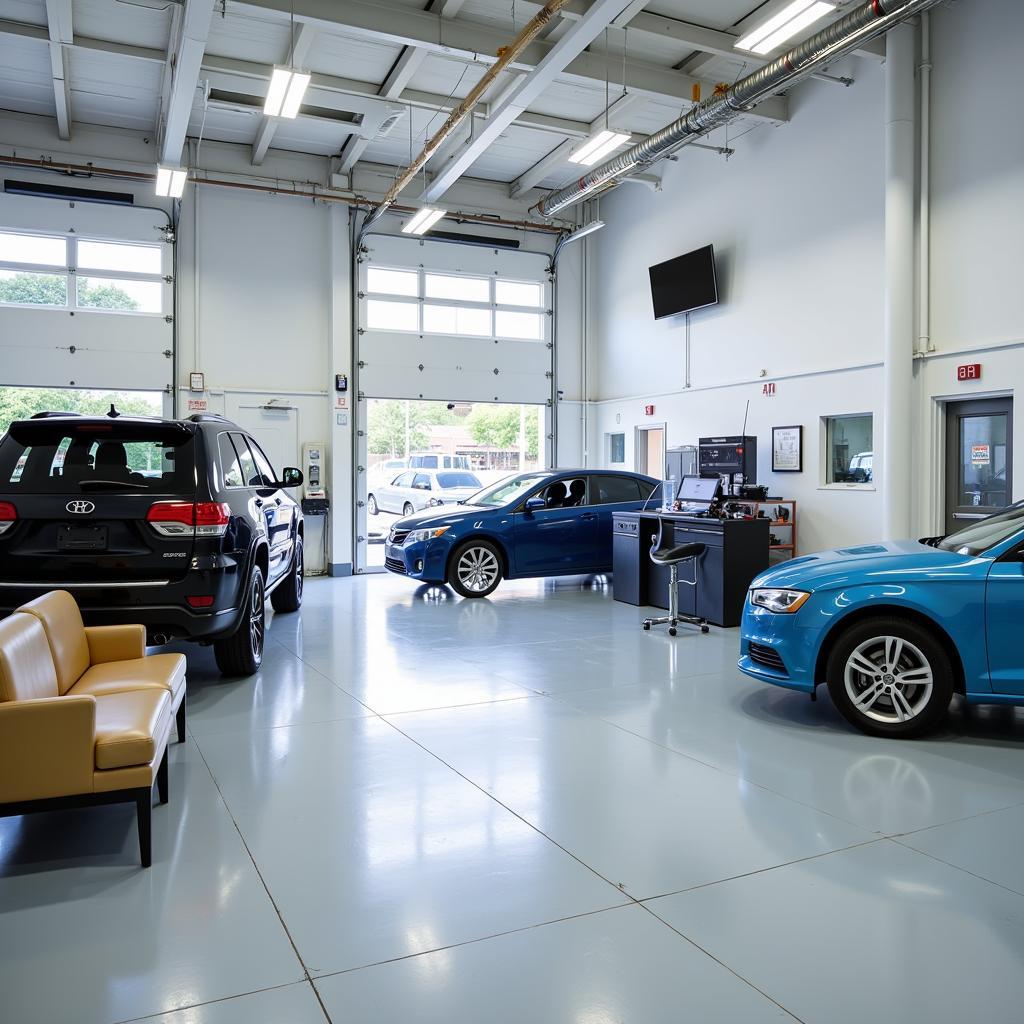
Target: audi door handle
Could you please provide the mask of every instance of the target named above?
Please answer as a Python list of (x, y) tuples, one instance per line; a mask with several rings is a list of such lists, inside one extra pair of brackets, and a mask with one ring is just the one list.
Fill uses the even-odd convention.
[(988, 518), (988, 513), (953, 513), (953, 518), (960, 520), (979, 520)]
[(594, 520), (598, 518), (597, 514), (590, 513), (588, 514), (581, 515), (581, 519), (585, 521), (589, 521)]

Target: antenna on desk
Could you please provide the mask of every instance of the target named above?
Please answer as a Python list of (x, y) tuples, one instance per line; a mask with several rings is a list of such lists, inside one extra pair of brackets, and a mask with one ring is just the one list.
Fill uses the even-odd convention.
[(741, 437), (746, 437), (746, 428), (749, 411), (749, 403), (750, 405), (749, 398), (746, 403), (743, 425), (741, 432)]

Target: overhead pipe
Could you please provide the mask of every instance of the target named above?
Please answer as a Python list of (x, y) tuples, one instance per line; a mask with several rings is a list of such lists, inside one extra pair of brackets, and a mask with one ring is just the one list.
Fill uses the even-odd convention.
[(423, 149), (395, 181), (379, 204), (371, 210), (363, 225), (362, 233), (391, 207), (401, 193), (439, 148), (471, 113), (498, 76), (511, 65), (540, 33), (571, 0), (548, 0), (544, 7), (531, 19), (509, 45), (499, 50), (497, 60), (487, 71), (464, 99), (453, 109), (440, 129), (425, 145)]
[(725, 90), (697, 103), (679, 119), (581, 177), (576, 182), (546, 196), (533, 208), (546, 219), (602, 188), (615, 187), (619, 179), (666, 156), (674, 150), (732, 121), (768, 97), (806, 77), (819, 68), (847, 55), (902, 22), (936, 5), (941, 0), (869, 0), (861, 6)]

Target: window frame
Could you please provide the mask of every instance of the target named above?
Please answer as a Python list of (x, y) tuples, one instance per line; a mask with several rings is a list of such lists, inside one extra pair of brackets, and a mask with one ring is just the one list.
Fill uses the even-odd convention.
[[(28, 230), (0, 225), (0, 232), (28, 237), (64, 240), (65, 262), (61, 264), (32, 264), (0, 259), (0, 271), (56, 276), (65, 279), (65, 302), (61, 304), (49, 304), (0, 301), (0, 308), (30, 309), (141, 317), (166, 317), (172, 312), (167, 307), (167, 295), (164, 286), (170, 283), (169, 277), (163, 273), (142, 273), (125, 270), (108, 270), (78, 266), (78, 247), (81, 242), (151, 248), (158, 250), (162, 268), (164, 255), (161, 242), (150, 242), (134, 239), (113, 239), (41, 230)], [(120, 310), (80, 304), (78, 300), (78, 277), (94, 280), (114, 282), (118, 281), (157, 284), (160, 289), (160, 308), (156, 310)]]
[(873, 411), (824, 415), (820, 417), (819, 441), (820, 457), (819, 469), (820, 473), (818, 490), (847, 491), (873, 491), (877, 489), (875, 484), (874, 459), (872, 463), (872, 477), (870, 481), (861, 482), (853, 481), (829, 481), (831, 454), (830, 445), (830, 425), (838, 420), (869, 419), (871, 426), (872, 453), (875, 448), (874, 415)]
[[(500, 275), (496, 273), (484, 275), (478, 272), (442, 270), (425, 267), (400, 266), (389, 262), (367, 267), (364, 283), (364, 291), (359, 296), (367, 306), (363, 312), (364, 330), (389, 334), (461, 338), (475, 340), (508, 341), (532, 344), (550, 344), (550, 328), (551, 312), (548, 285), (545, 281)], [(489, 334), (457, 333), (424, 329), (424, 306), (443, 306), (488, 311), (490, 323)], [(456, 279), (488, 280), (489, 301), (485, 302), (427, 296), (426, 283), (428, 276)], [(370, 301), (387, 301), (417, 306), (416, 329), (371, 327), (368, 323), (368, 305)], [(391, 271), (408, 274), (417, 273), (418, 288), (416, 297), (371, 290), (369, 280), (371, 270)], [(535, 338), (516, 337), (498, 332), (498, 313), (525, 313), (540, 317), (540, 336)], [(540, 287), (541, 305), (527, 306), (496, 302), (498, 283), (523, 284)]]

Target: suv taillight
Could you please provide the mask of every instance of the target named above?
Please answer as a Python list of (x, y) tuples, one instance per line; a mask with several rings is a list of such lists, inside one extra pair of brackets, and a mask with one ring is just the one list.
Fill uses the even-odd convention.
[(163, 536), (172, 537), (180, 537), (193, 533), (197, 536), (221, 536), (225, 534), (230, 520), (230, 507), (227, 503), (209, 502), (190, 503), (169, 501), (156, 503), (150, 507), (146, 519), (154, 529)]
[(0, 502), (0, 535), (6, 533), (14, 524), (18, 518), (15, 506), (9, 502)]

